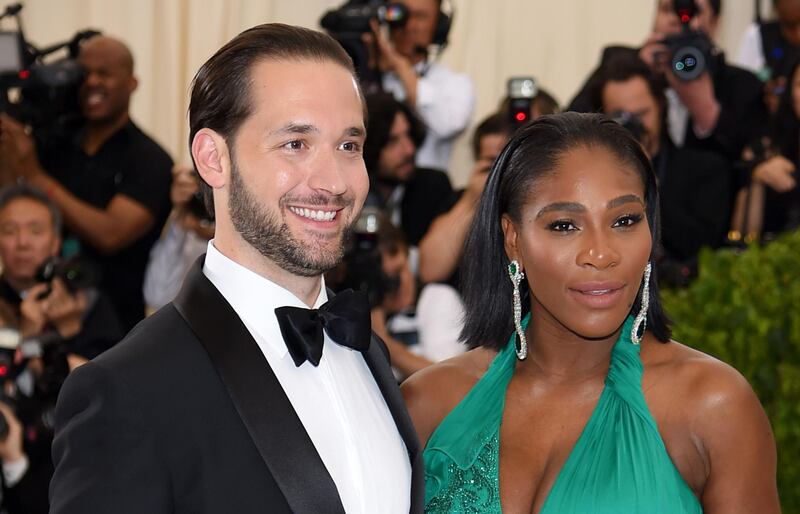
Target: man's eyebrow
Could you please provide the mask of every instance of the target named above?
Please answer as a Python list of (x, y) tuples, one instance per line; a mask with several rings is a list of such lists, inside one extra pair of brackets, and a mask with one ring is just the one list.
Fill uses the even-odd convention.
[(345, 137), (365, 137), (366, 133), (365, 129), (363, 127), (353, 126), (345, 129), (344, 134)]
[(634, 194), (627, 194), (614, 199), (610, 200), (607, 205), (607, 209), (612, 209), (619, 206), (623, 205), (627, 203), (637, 203), (644, 206), (644, 202), (642, 201), (640, 197)]
[(536, 219), (549, 212), (558, 211), (585, 212), (586, 208), (582, 204), (574, 202), (555, 202), (544, 207), (536, 214)]
[(308, 134), (313, 132), (317, 132), (320, 130), (313, 125), (307, 124), (295, 123), (291, 122), (277, 129), (270, 132), (270, 135), (302, 134)]

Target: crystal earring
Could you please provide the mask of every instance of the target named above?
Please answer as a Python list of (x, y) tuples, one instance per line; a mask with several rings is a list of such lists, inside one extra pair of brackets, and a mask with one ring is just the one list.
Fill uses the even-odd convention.
[(527, 355), (527, 343), (525, 334), (521, 324), (522, 307), (519, 286), (524, 277), (524, 273), (521, 269), (517, 260), (512, 260), (508, 267), (508, 273), (513, 285), (513, 309), (515, 329), (519, 340), (519, 344), (516, 349), (516, 353), (519, 360), (524, 360)]
[(647, 312), (649, 305), (649, 283), (652, 267), (649, 261), (645, 269), (643, 281), (644, 285), (642, 289), (641, 300), (641, 306), (639, 312), (636, 317), (631, 332), (631, 341), (636, 345), (640, 344), (646, 329), (647, 317)]

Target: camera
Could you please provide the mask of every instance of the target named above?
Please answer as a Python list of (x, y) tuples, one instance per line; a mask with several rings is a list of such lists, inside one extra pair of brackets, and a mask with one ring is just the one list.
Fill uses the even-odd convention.
[(377, 70), (370, 66), (370, 52), (362, 40), (362, 35), (371, 32), (370, 20), (375, 20), (392, 28), (398, 28), (404, 26), (409, 16), (409, 11), (405, 5), (381, 0), (350, 0), (340, 7), (326, 12), (320, 20), (320, 26), (338, 41), (352, 59), (357, 73), (365, 90), (369, 91), (373, 89), (371, 85), (377, 86), (381, 77)]
[(696, 79), (707, 70), (713, 71), (717, 57), (717, 50), (715, 46), (705, 33), (690, 28), (690, 22), (696, 15), (698, 10), (695, 0), (674, 0), (674, 9), (681, 22), (681, 33), (664, 38), (662, 42), (669, 50), (670, 69), (675, 77), (684, 81), (690, 81)]
[[(78, 90), (85, 76), (76, 60), (80, 42), (100, 33), (90, 30), (79, 32), (70, 41), (54, 44), (40, 50), (27, 42), (21, 29), (19, 14), (22, 9), (22, 4), (11, 4), (0, 15), (0, 19), (10, 16), (16, 17), (18, 30), (0, 32), (0, 111), (5, 112), (23, 124), (31, 126), (37, 139), (45, 141), (55, 138), (67, 138), (80, 124), (82, 119), (78, 102)], [(67, 57), (45, 62), (45, 58), (56, 52), (67, 49)]]
[(38, 269), (36, 275), (36, 282), (49, 284), (46, 290), (39, 294), (37, 299), (45, 299), (52, 291), (52, 281), (56, 278), (60, 278), (64, 283), (69, 291), (73, 293), (80, 289), (87, 289), (94, 286), (99, 282), (95, 268), (87, 261), (77, 254), (67, 259), (62, 259), (58, 257), (53, 257), (45, 261)]
[(342, 275), (338, 285), (339, 290), (350, 289), (365, 291), (368, 296), (370, 307), (373, 308), (382, 305), (386, 296), (397, 291), (400, 285), (400, 278), (388, 276), (383, 270), (383, 258), (380, 247), (381, 232), (385, 229), (385, 224), (389, 222), (378, 207), (366, 206), (362, 210), (354, 225), (342, 266)]
[(532, 104), (537, 92), (537, 86), (535, 80), (531, 77), (513, 77), (508, 79), (507, 86), (509, 121), (510, 125), (515, 129), (520, 127), (530, 121)]
[(621, 125), (631, 133), (631, 134), (637, 141), (642, 142), (645, 132), (645, 128), (640, 118), (635, 114), (626, 111), (618, 110), (620, 111), (615, 111), (609, 115), (611, 119)]

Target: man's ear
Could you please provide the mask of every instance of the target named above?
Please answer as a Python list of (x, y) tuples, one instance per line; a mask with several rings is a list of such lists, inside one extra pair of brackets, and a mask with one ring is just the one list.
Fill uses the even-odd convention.
[(203, 128), (196, 133), (192, 141), (191, 151), (198, 173), (207, 184), (215, 190), (223, 187), (228, 183), (229, 158), (227, 144), (224, 138), (216, 132), (207, 128)]
[(509, 260), (514, 260), (521, 261), (517, 246), (518, 231), (516, 225), (508, 214), (503, 214), (501, 218), (501, 225), (504, 235), (504, 248)]

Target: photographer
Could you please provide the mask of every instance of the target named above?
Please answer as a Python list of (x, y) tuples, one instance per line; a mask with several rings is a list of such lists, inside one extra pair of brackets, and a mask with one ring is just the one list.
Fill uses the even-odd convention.
[(95, 36), (81, 45), (78, 61), (85, 74), (78, 98), (85, 125), (75, 138), (67, 141), (35, 141), (21, 124), (4, 114), (0, 116), (0, 162), (4, 176), (24, 180), (42, 190), (61, 209), (67, 229), (80, 241), (82, 253), (98, 262), (102, 272), (100, 287), (110, 298), (126, 330), (144, 317), (142, 285), (150, 248), (157, 238), (169, 212), (170, 157), (129, 119), (129, 100), (137, 85), (133, 72), (133, 59), (127, 47), (119, 41), (105, 36)]
[(742, 201), (737, 213), (735, 229), (751, 237), (760, 235), (764, 240), (768, 240), (783, 232), (797, 229), (800, 225), (800, 189), (797, 185), (797, 168), (800, 163), (800, 84), (800, 58), (796, 58), (788, 67), (788, 84), (780, 98), (777, 111), (772, 120), (768, 134), (759, 145), (753, 145), (751, 182), (742, 197)]
[(670, 121), (665, 115), (667, 107), (662, 84), (652, 73), (648, 66), (635, 56), (614, 58), (604, 66), (589, 93), (597, 110), (615, 118), (635, 134), (650, 157), (659, 179), (661, 213), (662, 247), (657, 268), (662, 278), (675, 285), (684, 285), (693, 274), (699, 249), (705, 246), (715, 248), (722, 244), (730, 223), (732, 190), (729, 167), (726, 160), (714, 152), (676, 146), (668, 136)]
[(188, 165), (175, 165), (172, 170), (173, 176), (170, 194), (172, 205), (172, 211), (160, 238), (152, 248), (144, 280), (144, 295), (147, 313), (151, 314), (174, 299), (190, 266), (206, 251), (208, 242), (214, 235), (214, 224), (207, 212), (199, 195), (198, 176), (193, 167)]
[[(437, 170), (419, 168), (414, 164), (418, 146), (424, 137), (425, 129), (409, 107), (385, 93), (367, 95), (366, 101), (369, 117), (363, 156), (370, 180), (370, 189), (365, 205), (381, 208), (393, 224), (401, 229), (409, 246), (416, 247), (441, 209), (442, 204), (448, 200), (453, 190), (446, 174)], [(412, 268), (416, 268), (414, 254), (415, 248), (412, 252)]]
[(419, 245), (419, 278), (424, 283), (453, 281), (453, 275), (461, 259), (462, 251), (468, 228), (471, 224), (490, 169), (505, 145), (511, 132), (506, 113), (500, 112), (485, 118), (476, 128), (472, 141), (472, 147), (475, 163), (467, 187), (454, 193), (447, 203), (443, 205), (442, 214), (436, 217)]
[(8, 433), (0, 442), (0, 453), (4, 482), (4, 506), (11, 512), (47, 512), (47, 485), (53, 470), (49, 446), (53, 436), (48, 414), (54, 405), (61, 383), (69, 370), (94, 357), (121, 339), (123, 333), (110, 304), (90, 288), (78, 288), (70, 283), (77, 275), (76, 270), (42, 281), (41, 270), (58, 255), (60, 248), (60, 213), (44, 194), (28, 186), (11, 186), (0, 192), (0, 259), (3, 263), (3, 271), (0, 277), (0, 322), (7, 336), (12, 330), (21, 342), (13, 358), (4, 350), (8, 363), (3, 379), (4, 401), (13, 403), (14, 409), (5, 403), (0, 408)]
[(765, 101), (774, 115), (777, 109), (781, 93), (786, 89), (793, 60), (800, 55), (800, 3), (796, 0), (771, 0), (778, 19), (769, 21), (758, 20), (747, 28), (744, 34), (735, 60), (735, 64), (756, 74), (765, 84)]
[(429, 59), (429, 52), (434, 45), (441, 49), (446, 45), (451, 19), (441, 11), (441, 0), (399, 0), (408, 10), (408, 19), (401, 27), (391, 28), (388, 36), (374, 23), (372, 38), (366, 38), (367, 44), (377, 49), (377, 65), (382, 73), (382, 88), (412, 108), (423, 121), (427, 129), (427, 135), (416, 156), (416, 163), (419, 167), (448, 171), (453, 142), (469, 125), (475, 102), (474, 86), (466, 75), (456, 73), (436, 61)]
[[(676, 9), (676, 0), (658, 0), (652, 33), (641, 48), (611, 47), (605, 49), (600, 67), (616, 56), (636, 54), (667, 82), (666, 96), (670, 138), (677, 147), (687, 147), (712, 151), (722, 154), (731, 164), (739, 161), (746, 144), (762, 135), (767, 123), (767, 110), (763, 100), (761, 83), (751, 72), (727, 64), (723, 54), (713, 46), (721, 10), (721, 0), (695, 0), (696, 15), (684, 14), (689, 20), (682, 23)], [(669, 67), (674, 54), (670, 47), (671, 41), (689, 42), (689, 38), (681, 38), (689, 28), (700, 32), (692, 37), (699, 47), (708, 47), (706, 70), (694, 79), (681, 78)], [(591, 109), (591, 102), (586, 92), (597, 78), (598, 68), (571, 104), (569, 110), (587, 111)]]

